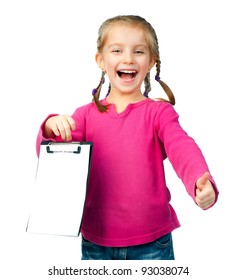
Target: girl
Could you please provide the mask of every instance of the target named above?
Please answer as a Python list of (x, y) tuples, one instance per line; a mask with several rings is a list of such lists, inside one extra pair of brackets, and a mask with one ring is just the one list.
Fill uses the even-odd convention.
[[(214, 205), (217, 200), (218, 191), (201, 151), (195, 142), (181, 127), (178, 120), (178, 115), (174, 109), (175, 99), (171, 90), (160, 78), (160, 61), (157, 37), (154, 29), (143, 17), (130, 15), (110, 18), (101, 25), (98, 35), (96, 61), (102, 72), (100, 83), (92, 92), (94, 101), (77, 109), (72, 116), (66, 115), (50, 115), (42, 125), (37, 140), (38, 154), (40, 144), (42, 140), (63, 141), (92, 141), (94, 145), (88, 189), (88, 194), (82, 224), (82, 259), (114, 260), (119, 259), (135, 260), (142, 259), (157, 259), (170, 260), (174, 259), (174, 255), (171, 232), (180, 226), (176, 213), (170, 204), (170, 193), (166, 185), (163, 162), (168, 157), (190, 196), (200, 208), (207, 209)], [(155, 78), (167, 94), (168, 100), (161, 99), (154, 101), (147, 96), (151, 89), (150, 82), (150, 70), (155, 64), (156, 70)], [(105, 79), (106, 74), (110, 82), (107, 97), (100, 100), (100, 91)], [(144, 81), (145, 92), (140, 91)]]

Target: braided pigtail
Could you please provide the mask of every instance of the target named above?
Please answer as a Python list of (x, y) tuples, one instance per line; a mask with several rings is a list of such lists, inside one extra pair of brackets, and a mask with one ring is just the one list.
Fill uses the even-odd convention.
[[(156, 72), (155, 79), (161, 86), (167, 95), (169, 100), (168, 101), (168, 102), (172, 104), (173, 105), (175, 105), (175, 98), (173, 93), (166, 83), (165, 83), (161, 80), (159, 76), (160, 70), (160, 62), (159, 60), (156, 64)], [(163, 101), (167, 101), (168, 100), (166, 100), (162, 98), (158, 98)]]
[(150, 77), (150, 72), (148, 72), (144, 80), (145, 90), (143, 94), (144, 96), (148, 98), (149, 97), (148, 94), (151, 90)]
[(106, 97), (110, 94), (111, 88), (111, 83), (109, 83), (108, 91), (106, 95)]
[(101, 90), (103, 83), (104, 85), (105, 79), (105, 73), (103, 70), (102, 73), (100, 81), (96, 89), (95, 87), (92, 92), (93, 97), (93, 101), (97, 104), (96, 105), (100, 112), (106, 112), (107, 110), (107, 106), (102, 105), (100, 101), (99, 100)]

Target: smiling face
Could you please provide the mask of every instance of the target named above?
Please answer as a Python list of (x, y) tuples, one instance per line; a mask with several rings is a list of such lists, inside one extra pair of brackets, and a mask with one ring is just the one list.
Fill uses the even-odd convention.
[(111, 94), (120, 93), (127, 94), (132, 93), (141, 95), (141, 86), (145, 77), (156, 61), (151, 56), (147, 42), (145, 38), (143, 29), (138, 26), (123, 24), (125, 25), (117, 24), (111, 25), (107, 31), (106, 38), (102, 48), (96, 55), (96, 61), (100, 68), (107, 73), (111, 84)]

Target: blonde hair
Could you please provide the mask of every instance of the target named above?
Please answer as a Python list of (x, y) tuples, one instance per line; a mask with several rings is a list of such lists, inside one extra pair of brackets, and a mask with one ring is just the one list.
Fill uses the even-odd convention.
[[(161, 61), (160, 63), (159, 47), (156, 33), (154, 29), (149, 22), (148, 22), (143, 18), (139, 16), (133, 15), (121, 15), (110, 18), (103, 22), (99, 29), (98, 33), (97, 46), (97, 51), (101, 52), (105, 44), (107, 37), (108, 31), (111, 26), (119, 23), (123, 24), (127, 24), (140, 27), (144, 30), (145, 39), (146, 39), (151, 56), (154, 57), (156, 66), (156, 73), (155, 77), (156, 81), (160, 84), (163, 89), (168, 97), (168, 100), (159, 97), (160, 100), (168, 102), (175, 106), (175, 98), (171, 90), (166, 83), (165, 83), (159, 78), (160, 72), (160, 67)], [(103, 112), (107, 111), (107, 106), (102, 105), (99, 99), (101, 90), (104, 80), (105, 72), (102, 71), (101, 79), (97, 87), (93, 91), (93, 100), (96, 104), (99, 110)], [(148, 72), (144, 80), (145, 91), (144, 95), (148, 97), (148, 94), (151, 90), (150, 77), (150, 73)], [(110, 86), (109, 84), (108, 95), (110, 91)]]

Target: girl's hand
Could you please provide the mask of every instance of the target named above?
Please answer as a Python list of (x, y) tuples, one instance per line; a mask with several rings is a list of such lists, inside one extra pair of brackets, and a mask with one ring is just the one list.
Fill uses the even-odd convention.
[(209, 180), (209, 172), (206, 172), (197, 180), (196, 185), (196, 202), (199, 207), (203, 209), (206, 209), (212, 205), (215, 201), (215, 192), (213, 187), (210, 181)]
[(62, 140), (65, 141), (70, 141), (72, 140), (71, 131), (75, 129), (75, 122), (73, 118), (71, 116), (67, 115), (60, 115), (51, 117), (46, 121), (45, 126), (44, 133), (48, 138), (56, 136), (61, 136)]

